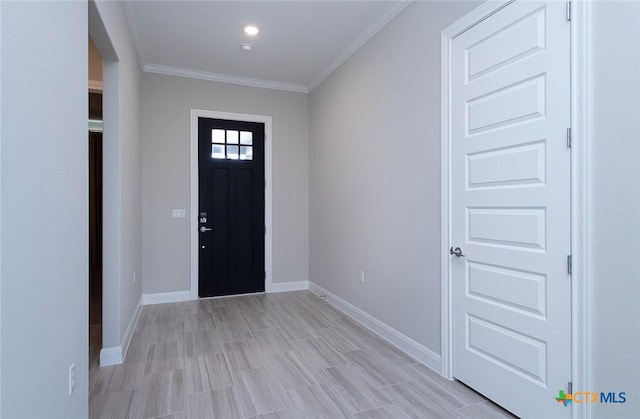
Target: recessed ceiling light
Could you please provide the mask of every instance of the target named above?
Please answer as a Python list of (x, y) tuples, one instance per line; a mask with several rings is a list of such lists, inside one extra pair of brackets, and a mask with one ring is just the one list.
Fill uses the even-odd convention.
[(241, 43), (241, 47), (243, 51), (251, 51), (252, 49), (253, 48), (251, 44), (247, 43), (243, 43), (242, 45)]
[(254, 36), (258, 34), (259, 33), (259, 29), (257, 27), (253, 26), (246, 26), (244, 29), (244, 30), (247, 35)]

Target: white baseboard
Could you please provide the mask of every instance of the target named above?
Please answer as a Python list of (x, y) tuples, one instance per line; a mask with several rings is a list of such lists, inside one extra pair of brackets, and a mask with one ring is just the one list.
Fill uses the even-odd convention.
[(100, 366), (102, 367), (121, 364), (124, 360), (125, 357), (138, 321), (143, 303), (143, 297), (142, 294), (129, 322), (122, 339), (120, 346), (107, 348), (103, 348), (100, 353)]
[(271, 293), (288, 292), (292, 291), (307, 290), (309, 287), (309, 281), (294, 281), (292, 282), (288, 282), (272, 283), (270, 289), (266, 292)]
[(121, 345), (122, 351), (122, 355), (123, 361), (126, 354), (139, 319), (143, 304), (143, 295), (141, 295), (133, 315), (129, 322), (124, 334)]
[(441, 374), (442, 368), (440, 355), (393, 328), (350, 303), (331, 293), (309, 280), (309, 291), (324, 299), (333, 306), (351, 317), (392, 344), (416, 359), (439, 374)]
[(159, 304), (170, 303), (193, 300), (193, 299), (189, 290), (185, 291), (169, 292), (162, 293), (143, 294), (143, 305)]
[(122, 349), (120, 345), (119, 347), (103, 348), (100, 352), (100, 367), (102, 367), (121, 364), (123, 361)]
[[(176, 292), (157, 293), (149, 294), (143, 294), (142, 299), (144, 305), (159, 304), (170, 303), (194, 300), (191, 295), (191, 291), (178, 291)], [(291, 282), (273, 283), (267, 292), (270, 293), (287, 292), (289, 291), (308, 290), (308, 281), (295, 281)], [(227, 298), (231, 296), (223, 296)]]

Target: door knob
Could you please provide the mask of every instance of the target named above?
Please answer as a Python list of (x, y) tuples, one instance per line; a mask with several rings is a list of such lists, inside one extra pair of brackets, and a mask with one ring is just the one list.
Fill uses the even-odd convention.
[(204, 226), (201, 226), (200, 228), (200, 232), (203, 233), (209, 231), (213, 230), (211, 229), (213, 228), (208, 228)]
[(460, 247), (454, 247), (456, 248), (450, 247), (450, 255), (454, 255), (457, 257), (464, 257), (464, 253), (463, 255), (462, 250)]

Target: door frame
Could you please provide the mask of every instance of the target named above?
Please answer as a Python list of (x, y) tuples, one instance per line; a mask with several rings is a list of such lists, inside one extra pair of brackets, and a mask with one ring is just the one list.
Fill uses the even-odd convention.
[(198, 299), (199, 256), (198, 243), (199, 180), (198, 161), (198, 117), (246, 122), (256, 122), (265, 124), (264, 148), (265, 204), (265, 224), (266, 228), (265, 237), (265, 292), (271, 292), (272, 286), (272, 153), (272, 116), (245, 114), (197, 109), (191, 109), (190, 118), (190, 269), (190, 299)]
[[(592, 391), (592, 331), (591, 320), (593, 287), (592, 283), (591, 248), (591, 138), (592, 134), (591, 55), (591, 2), (570, 1), (571, 33), (570, 81), (571, 123), (573, 143), (571, 149), (571, 233), (572, 271), (571, 282), (571, 347), (571, 380), (576, 391)], [(510, 4), (516, 0), (495, 0), (486, 2), (441, 32), (441, 212), (442, 216), (441, 245), (441, 374), (453, 381), (452, 280), (451, 258), (449, 252), (451, 232), (451, 152), (450, 148), (451, 134), (451, 88), (450, 84), (451, 58), (451, 46), (454, 38)], [(572, 417), (590, 419), (592, 415), (591, 405), (586, 403), (572, 403)]]

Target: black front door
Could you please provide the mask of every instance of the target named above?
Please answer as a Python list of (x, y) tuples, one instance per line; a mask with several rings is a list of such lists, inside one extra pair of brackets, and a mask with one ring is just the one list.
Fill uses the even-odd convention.
[(265, 218), (264, 211), (264, 124), (204, 118), (199, 118), (198, 125), (199, 147), (199, 218), (198, 228), (199, 240), (199, 297), (206, 297), (264, 291), (265, 268), (264, 251)]

